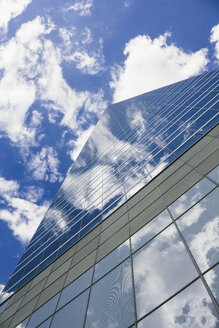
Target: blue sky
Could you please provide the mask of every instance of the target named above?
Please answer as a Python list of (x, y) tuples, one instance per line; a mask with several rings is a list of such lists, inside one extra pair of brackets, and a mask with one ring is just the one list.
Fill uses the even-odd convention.
[(219, 2), (215, 0), (109, 0), (69, 0), (0, 0), (0, 173), (0, 291), (7, 281), (24, 249), (41, 220), (64, 178), (69, 167), (76, 158), (101, 114), (107, 105), (218, 67), (219, 63)]

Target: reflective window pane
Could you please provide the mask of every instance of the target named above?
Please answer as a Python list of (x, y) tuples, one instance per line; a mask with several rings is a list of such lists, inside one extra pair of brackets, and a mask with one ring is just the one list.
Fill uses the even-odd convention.
[(92, 276), (93, 268), (92, 268), (86, 272), (79, 277), (79, 278), (74, 281), (64, 289), (63, 289), (58, 305), (57, 310), (68, 302), (75, 297), (85, 289), (91, 284), (91, 280)]
[(37, 327), (37, 326), (54, 312), (57, 302), (59, 295), (58, 293), (56, 296), (51, 299), (32, 314), (31, 318), (27, 326), (29, 328), (33, 328)]
[(170, 204), (169, 208), (174, 218), (176, 218), (186, 211), (189, 208), (205, 195), (212, 189), (216, 186), (212, 183), (212, 182), (205, 178), (204, 178), (195, 185), (179, 198), (171, 205)]
[(27, 318), (22, 322), (18, 325), (17, 324), (16, 328), (25, 328), (30, 317)]
[(36, 328), (49, 328), (50, 326), (50, 322), (51, 324), (52, 317), (51, 317), (47, 320), (43, 322), (45, 323), (43, 323), (39, 326)]
[(133, 256), (134, 260), (134, 275), (136, 295), (137, 311), (138, 318), (144, 315), (158, 305), (196, 277), (197, 273), (177, 232), (174, 226), (170, 226), (154, 239), (141, 249)]
[(218, 210), (219, 190), (216, 189), (186, 213), (181, 218), (176, 221), (183, 234), (201, 270), (205, 270), (216, 263), (219, 258), (219, 237), (219, 221)]
[(172, 222), (167, 210), (165, 210), (152, 220), (146, 225), (131, 237), (132, 249), (132, 251), (134, 251), (141, 247), (143, 245), (165, 227)]
[(200, 328), (198, 327), (214, 328), (218, 327), (219, 321), (215, 312), (210, 298), (205, 288), (200, 280), (198, 280), (161, 307), (141, 321), (138, 325), (138, 328), (143, 328), (147, 327), (156, 328)]
[(128, 240), (118, 247), (112, 252), (102, 260), (100, 262), (96, 264), (95, 268), (94, 281), (95, 281), (101, 277), (127, 257), (130, 255), (129, 240)]
[(82, 328), (83, 326), (84, 319), (87, 303), (89, 292), (89, 290), (86, 290), (86, 291), (69, 303), (57, 312), (55, 313), (51, 326), (51, 328), (61, 328), (59, 327), (68, 328), (74, 328), (72, 327)]
[(219, 183), (219, 166), (218, 166), (208, 174), (209, 177), (213, 179), (216, 183)]
[(214, 296), (218, 303), (219, 304), (219, 271), (219, 265), (218, 265), (212, 269), (205, 274), (204, 276)]
[(90, 298), (85, 327), (88, 328), (94, 327), (96, 328), (100, 328), (104, 327), (109, 328), (113, 327), (126, 328), (134, 322), (134, 317), (133, 294), (132, 286), (131, 271), (130, 260), (126, 260), (126, 261), (116, 268), (103, 278), (93, 285)]
[(7, 301), (3, 304), (0, 306), (0, 316), (2, 312), (3, 314), (3, 312), (7, 306), (9, 302), (9, 300)]

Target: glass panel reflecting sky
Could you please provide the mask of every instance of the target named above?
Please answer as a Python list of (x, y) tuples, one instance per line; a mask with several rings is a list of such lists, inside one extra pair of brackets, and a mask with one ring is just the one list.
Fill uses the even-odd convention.
[(195, 185), (185, 193), (172, 204), (169, 207), (170, 210), (174, 218), (176, 218), (179, 216), (196, 203), (205, 195), (212, 189), (216, 186), (216, 185), (206, 178), (204, 178)]
[(200, 279), (199, 279), (168, 302), (166, 303), (157, 310), (148, 316), (144, 319), (138, 324), (138, 328), (152, 327), (155, 328), (194, 328), (203, 327), (214, 328), (218, 327), (219, 320), (216, 313), (212, 311), (213, 305), (209, 296)]
[(94, 281), (95, 281), (101, 277), (115, 266), (121, 262), (123, 260), (130, 255), (130, 253), (129, 240), (128, 240), (125, 242), (108, 255), (102, 260), (95, 265)]
[(57, 308), (59, 309), (61, 307), (75, 297), (85, 289), (91, 284), (91, 280), (92, 276), (93, 268), (92, 268), (86, 272), (73, 282), (65, 288), (63, 290), (61, 294)]
[(51, 299), (37, 310), (37, 311), (33, 313), (28, 323), (27, 328), (33, 328), (37, 327), (37, 326), (54, 312), (58, 299), (59, 295), (58, 293), (56, 296)]
[(219, 188), (213, 191), (201, 201), (187, 212), (187, 213), (177, 220), (177, 223), (193, 254), (201, 270), (203, 271), (207, 269), (211, 266), (215, 264), (219, 259), (219, 223), (218, 210)]
[(136, 296), (137, 312), (138, 318), (146, 314), (189, 282), (198, 275), (174, 226), (172, 225), (165, 230), (154, 239), (134, 254), (134, 275)]
[(219, 279), (219, 265), (218, 265), (212, 269), (205, 274), (204, 276), (214, 296), (218, 303), (219, 305), (219, 283), (218, 285)]
[(5, 288), (8, 292), (14, 291), (28, 281), (66, 249), (70, 247), (141, 188), (185, 151), (205, 133), (219, 122), (217, 111), (211, 109), (216, 104), (215, 92), (210, 91), (216, 86), (216, 77), (219, 71), (214, 71), (155, 90), (110, 106), (105, 111), (77, 159), (69, 171), (61, 187), (21, 259)]
[(76, 327), (78, 328), (82, 328), (84, 319), (87, 302), (88, 298), (89, 290), (86, 290), (86, 291), (69, 303), (57, 312), (54, 316), (51, 326), (51, 328), (61, 328), (59, 327), (68, 328)]
[(166, 210), (161, 213), (155, 218), (136, 233), (131, 237), (132, 249), (132, 251), (135, 251), (156, 235), (159, 232), (169, 224), (172, 222), (172, 221), (167, 211), (168, 210)]
[(131, 279), (131, 273), (130, 260), (126, 260), (126, 261), (105, 276), (95, 284), (93, 285), (90, 298), (85, 327), (88, 328), (94, 327), (97, 328), (107, 327), (105, 328), (117, 327), (126, 328), (134, 322), (134, 306), (133, 293)]

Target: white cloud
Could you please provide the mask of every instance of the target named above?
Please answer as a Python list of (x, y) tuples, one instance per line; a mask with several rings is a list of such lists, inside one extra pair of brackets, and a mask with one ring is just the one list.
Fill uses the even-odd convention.
[(171, 34), (166, 33), (153, 40), (148, 35), (139, 35), (127, 43), (125, 47), (124, 53), (127, 57), (123, 65), (122, 66), (116, 65), (113, 67), (112, 74), (112, 80), (110, 85), (114, 90), (114, 102), (117, 102), (160, 87), (184, 79), (201, 72), (205, 69), (208, 62), (207, 55), (207, 49), (203, 48), (196, 52), (192, 53), (187, 53), (173, 44), (168, 45), (167, 39)]
[(62, 59), (69, 62), (70, 61), (74, 62), (77, 69), (83, 72), (81, 73), (94, 75), (105, 69), (104, 68), (103, 43), (103, 41), (101, 38), (95, 42), (93, 41), (91, 31), (87, 26), (82, 30), (76, 33), (76, 29), (72, 26), (70, 29), (62, 28), (59, 29), (59, 35), (63, 42), (63, 46), (61, 49)]
[(76, 68), (86, 74), (94, 75), (96, 74), (103, 69), (103, 56), (99, 54), (98, 53), (98, 52), (91, 55), (84, 51), (81, 52), (77, 51), (72, 54), (72, 55), (67, 57), (67, 58), (69, 61), (71, 60), (75, 62), (76, 64)]
[(8, 25), (8, 24), (10, 21), (12, 19), (21, 14), (27, 7), (32, 1), (33, 0), (1, 0), (0, 3), (0, 33), (7, 33)]
[(91, 31), (88, 27), (85, 27), (85, 30), (81, 33), (83, 38), (82, 41), (83, 44), (90, 44), (92, 42), (92, 38)]
[(57, 159), (57, 154), (53, 149), (52, 147), (43, 147), (40, 152), (37, 153), (31, 156), (31, 160), (29, 162), (27, 166), (29, 171), (32, 171), (32, 175), (34, 179), (39, 180), (44, 180), (48, 181), (52, 183), (57, 181), (61, 182), (63, 178), (61, 174), (58, 172), (59, 162), (58, 157)]
[(69, 51), (73, 45), (74, 43), (74, 41), (73, 40), (76, 34), (76, 29), (74, 27), (64, 28), (63, 27), (59, 29), (59, 35), (63, 42), (64, 42), (65, 50), (65, 51)]
[[(37, 99), (43, 103), (44, 109), (48, 111), (48, 115), (51, 122), (56, 124), (59, 119), (61, 125), (67, 126), (71, 129), (76, 131), (81, 129), (78, 119), (79, 110), (84, 106), (86, 115), (92, 110), (86, 105), (91, 104), (96, 113), (102, 111), (105, 104), (102, 90), (96, 93), (91, 93), (87, 91), (80, 92), (73, 89), (67, 84), (62, 74), (61, 62), (63, 58), (61, 50), (55, 47), (53, 43), (45, 37), (55, 28), (50, 19), (44, 19), (40, 17), (36, 17), (35, 19), (22, 25), (13, 38), (0, 47), (0, 68), (3, 72), (3, 76), (0, 82), (0, 129), (2, 133), (7, 135), (15, 144), (21, 147), (23, 153), (28, 153), (28, 147), (32, 146), (36, 146), (43, 136), (40, 132), (39, 126), (43, 115), (35, 110), (32, 113), (31, 123), (27, 127), (25, 121), (27, 117), (30, 105)], [(90, 63), (86, 63), (82, 60), (81, 64), (84, 70), (91, 72), (89, 73), (97, 72), (99, 66), (94, 62)], [(62, 29), (62, 37), (65, 39), (67, 52), (72, 49), (71, 37), (74, 30), (69, 34)]]
[(210, 43), (215, 43), (215, 56), (219, 63), (219, 24), (215, 26), (211, 29)]
[(31, 121), (30, 124), (31, 126), (36, 127), (40, 125), (43, 117), (42, 113), (41, 113), (38, 111), (37, 110), (33, 110), (32, 115)]
[(24, 198), (33, 203), (35, 203), (42, 199), (43, 193), (44, 195), (44, 190), (40, 187), (35, 186), (31, 185), (33, 186), (28, 186), (26, 191), (23, 195)]
[(48, 204), (46, 204), (39, 206), (21, 198), (14, 198), (8, 200), (8, 205), (11, 209), (4, 209), (0, 210), (0, 219), (6, 222), (13, 233), (13, 235), (23, 243), (27, 242), (31, 239), (33, 235), (44, 215), (47, 209)]
[(5, 194), (6, 193), (10, 196), (12, 194), (17, 193), (18, 189), (19, 189), (19, 185), (16, 181), (12, 180), (7, 180), (2, 177), (0, 177), (0, 194), (1, 196)]
[(4, 44), (0, 47), (0, 69), (3, 69), (3, 76), (0, 82), (0, 130), (8, 135), (9, 138), (14, 142), (23, 141), (24, 139), (33, 140), (34, 134), (31, 130), (25, 127), (24, 124), (27, 112), (30, 106), (35, 100), (37, 89), (33, 78), (40, 73), (39, 54), (43, 47), (40, 37), (44, 34), (48, 34), (53, 27), (50, 21), (46, 22), (38, 16), (36, 19), (30, 22), (23, 24), (17, 32), (15, 37), (11, 39), (8, 43)]
[[(0, 176), (0, 195), (4, 204), (8, 207), (0, 209), (0, 220), (5, 221), (8, 225), (9, 229), (12, 230), (14, 236), (19, 240), (24, 243), (30, 240), (33, 234), (38, 226), (46, 211), (49, 203), (45, 202), (40, 206), (32, 203), (28, 200), (22, 198), (22, 194), (19, 189), (21, 189), (19, 185), (16, 181), (12, 180), (7, 180)], [(34, 197), (37, 198), (36, 194), (32, 193), (32, 199), (29, 199), (32, 201)], [(38, 192), (38, 198), (40, 196)]]
[(80, 0), (82, 1), (75, 2), (74, 5), (71, 5), (64, 9), (65, 12), (72, 10), (78, 12), (80, 16), (84, 16), (91, 15), (91, 11), (93, 4), (93, 0)]

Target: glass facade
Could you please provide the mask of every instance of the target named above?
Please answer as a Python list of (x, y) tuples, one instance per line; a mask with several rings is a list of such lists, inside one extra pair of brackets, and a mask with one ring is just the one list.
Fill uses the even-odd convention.
[[(26, 328), (43, 327), (57, 328), (62, 326), (82, 328), (113, 327), (218, 327), (219, 323), (217, 302), (219, 293), (217, 281), (219, 273), (218, 267), (219, 253), (218, 249), (219, 217), (217, 202), (219, 198), (218, 189), (219, 168), (217, 167), (169, 205), (135, 233), (126, 238), (111, 252), (99, 260), (95, 257), (94, 265), (81, 275), (68, 284), (63, 270), (63, 287), (46, 302), (35, 310), (17, 326)], [(50, 264), (62, 255), (106, 218), (151, 181), (215, 126), (218, 122), (218, 77), (219, 71), (216, 70), (139, 96), (113, 105), (106, 109), (100, 120), (76, 161), (70, 169), (65, 180), (12, 275), (5, 288), (6, 293), (12, 293), (18, 290)], [(155, 188), (150, 197), (168, 203), (167, 197), (160, 188)], [(101, 238), (108, 239), (107, 228)], [(136, 206), (141, 211), (140, 202)], [(129, 216), (131, 220), (132, 213), (130, 208)], [(115, 235), (119, 228), (115, 227)]]
[[(148, 224), (104, 258), (93, 267), (67, 286), (59, 293), (43, 305), (22, 323), (17, 327), (30, 328), (43, 327), (60, 328), (64, 323), (64, 327), (131, 327), (134, 323), (136, 327), (218, 327), (219, 319), (217, 312), (217, 304), (219, 292), (218, 285), (218, 265), (219, 257), (218, 246), (219, 220), (217, 211), (218, 188), (212, 177), (214, 172), (211, 172), (207, 177), (203, 179)], [(193, 203), (189, 194), (194, 190), (197, 192), (192, 194), (197, 197)], [(174, 218), (178, 206), (181, 214)], [(206, 193), (206, 183), (210, 185)], [(190, 227), (190, 233), (186, 232)]]

